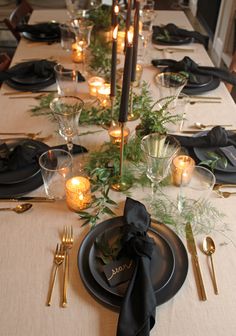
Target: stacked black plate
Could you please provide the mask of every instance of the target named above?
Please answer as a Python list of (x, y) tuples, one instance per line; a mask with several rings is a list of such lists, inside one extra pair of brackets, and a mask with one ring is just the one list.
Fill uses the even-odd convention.
[(20, 30), (22, 31), (22, 34), (26, 39), (37, 42), (55, 42), (60, 41), (60, 31), (59, 24), (55, 22), (44, 22), (33, 25), (23, 25)]
[[(151, 276), (158, 306), (170, 299), (176, 294), (183, 284), (187, 275), (188, 267), (188, 259), (186, 250), (182, 242), (174, 232), (163, 224), (159, 224), (149, 229), (148, 234), (155, 240), (155, 247), (151, 263)], [(124, 224), (123, 217), (116, 217), (103, 222), (97, 225), (84, 239), (78, 252), (78, 267), (83, 283), (90, 293), (97, 299), (104, 304), (114, 309), (119, 309), (123, 299), (124, 294), (128, 285), (128, 281), (113, 287), (110, 286), (103, 271), (103, 264), (100, 258), (98, 258), (99, 252), (95, 242), (98, 237), (105, 232), (108, 240), (113, 240), (120, 234), (120, 230)]]
[[(12, 170), (8, 170), (0, 173), (0, 198), (6, 198), (17, 197), (34, 190), (43, 184), (42, 178), (39, 165), (37, 160), (31, 163), (30, 164), (18, 169)], [(30, 145), (35, 147), (39, 154), (50, 148), (45, 144), (34, 140), (30, 140)], [(11, 151), (18, 145), (27, 140), (28, 139), (23, 139), (19, 140), (15, 140), (7, 143), (7, 144)]]
[[(4, 82), (12, 88), (17, 90), (24, 91), (37, 91), (49, 86), (55, 83), (55, 74), (53, 68), (55, 64), (54, 62), (44, 61), (28, 61), (20, 63), (10, 68), (8, 72), (16, 73)], [(40, 75), (30, 70), (35, 63), (45, 62), (47, 66), (47, 75)], [(26, 70), (29, 69), (29, 71)]]

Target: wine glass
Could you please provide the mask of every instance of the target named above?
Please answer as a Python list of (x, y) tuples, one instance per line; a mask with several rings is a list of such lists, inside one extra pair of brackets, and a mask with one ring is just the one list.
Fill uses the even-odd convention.
[(67, 141), (67, 145), (68, 151), (72, 153), (73, 149), (73, 145), (72, 138), (78, 134), (78, 129), (79, 119), (84, 103), (80, 98), (72, 96), (61, 96), (53, 99), (50, 104), (50, 108), (52, 111), (54, 116), (58, 123), (59, 127), (59, 134)]
[(90, 44), (91, 34), (93, 27), (93, 22), (85, 18), (81, 18), (79, 19), (73, 19), (71, 22), (71, 26), (74, 31), (76, 38), (76, 43), (78, 47), (79, 50), (83, 56), (82, 55), (82, 59), (83, 67), (84, 67), (85, 52), (89, 46)]
[(78, 17), (88, 17), (90, 11), (95, 9), (102, 5), (102, 1), (100, 0), (82, 0), (84, 1), (78, 0), (65, 0), (68, 14), (72, 19)]
[(172, 136), (168, 136), (164, 134), (157, 133), (153, 133), (143, 137), (141, 141), (141, 148), (145, 156), (147, 168), (146, 173), (147, 176), (150, 180), (152, 184), (152, 202), (154, 199), (155, 191), (160, 182), (166, 178), (169, 172), (173, 158), (178, 152), (180, 148), (179, 142)]

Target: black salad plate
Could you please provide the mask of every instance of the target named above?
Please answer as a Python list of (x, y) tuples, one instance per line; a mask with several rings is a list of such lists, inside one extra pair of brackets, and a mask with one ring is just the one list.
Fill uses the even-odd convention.
[[(153, 287), (156, 294), (159, 291), (166, 285), (173, 275), (175, 263), (174, 262), (174, 256), (171, 247), (166, 239), (162, 235), (152, 229), (148, 231), (148, 235), (154, 239), (155, 243), (155, 249), (154, 247), (151, 263), (151, 276)], [(90, 270), (94, 278), (99, 284), (102, 288), (111, 293), (118, 296), (123, 297), (125, 293), (128, 286), (128, 281), (127, 281), (116, 286), (110, 286), (105, 276), (103, 269), (104, 264), (100, 258), (99, 260), (99, 253), (98, 249), (94, 243), (90, 250), (89, 257), (89, 264)], [(116, 226), (109, 229), (105, 232), (107, 240), (111, 242), (117, 239), (117, 237), (121, 236), (121, 229), (123, 225), (121, 223), (120, 226)]]
[[(82, 242), (78, 252), (77, 261), (79, 271), (83, 282), (89, 293), (105, 305), (116, 310), (120, 308), (123, 298), (117, 295), (116, 295), (105, 289), (96, 281), (91, 272), (89, 262), (89, 255), (91, 250), (94, 245), (94, 242), (98, 236), (108, 229), (113, 229), (124, 225), (124, 220), (122, 216), (107, 220), (99, 224), (91, 231), (87, 235)], [(160, 224), (154, 224), (150, 231), (153, 235), (163, 237), (159, 239), (164, 239), (171, 249), (174, 259), (174, 268), (173, 273), (169, 280), (160, 290), (155, 292), (157, 304), (158, 306), (169, 300), (177, 293), (182, 286), (186, 278), (188, 270), (188, 258), (186, 250), (180, 238), (170, 229), (166, 225)]]
[(45, 81), (39, 83), (33, 84), (26, 84), (18, 83), (13, 80), (9, 79), (5, 81), (6, 84), (12, 88), (21, 91), (37, 91), (47, 87), (55, 83), (55, 79), (54, 75), (50, 77)]
[[(220, 156), (224, 157), (223, 153), (219, 152), (219, 147), (210, 147), (204, 148), (194, 147), (193, 149), (194, 153), (199, 160), (202, 161), (209, 160), (210, 158), (208, 153), (211, 152), (215, 153)], [(220, 163), (218, 162), (215, 168), (215, 171), (217, 171), (225, 173), (236, 173), (236, 167), (234, 166), (227, 160), (227, 166), (225, 167)], [(194, 135), (196, 136), (202, 136), (206, 135), (208, 131), (204, 131), (197, 134)]]
[(165, 38), (157, 37), (153, 38), (153, 43), (163, 45), (182, 45), (191, 43), (193, 41), (191, 37), (185, 37), (175, 36), (171, 36), (167, 39)]
[[(37, 175), (40, 169), (38, 162), (35, 162), (16, 170), (9, 170), (2, 172), (0, 172), (0, 183), (1, 187), (0, 194), (1, 192), (3, 187), (5, 184), (7, 188), (10, 188), (11, 183), (13, 185), (17, 184), (21, 182), (26, 182), (26, 180), (31, 179)], [(40, 153), (45, 151), (50, 147), (44, 143), (34, 140), (30, 140), (29, 143), (30, 147), (35, 146), (36, 150)], [(16, 139), (11, 141), (7, 141), (6, 143), (11, 152), (16, 146), (26, 142), (27, 145), (27, 139)]]

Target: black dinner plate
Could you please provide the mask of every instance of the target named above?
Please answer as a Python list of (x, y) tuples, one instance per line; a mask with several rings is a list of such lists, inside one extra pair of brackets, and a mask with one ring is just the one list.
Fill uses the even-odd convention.
[[(99, 224), (91, 231), (87, 235), (82, 242), (78, 252), (77, 261), (78, 267), (82, 281), (89, 292), (92, 295), (102, 303), (113, 309), (119, 309), (122, 303), (122, 298), (111, 293), (100, 286), (94, 278), (90, 270), (89, 263), (89, 253), (97, 236), (109, 228), (117, 227), (124, 223), (123, 216), (119, 217), (113, 218)], [(188, 270), (188, 258), (186, 250), (181, 240), (173, 231), (163, 224), (155, 224), (155, 229), (153, 226), (150, 230), (163, 236), (171, 247), (174, 255), (175, 265), (173, 275), (167, 284), (155, 294), (157, 305), (160, 305), (169, 300), (177, 293), (182, 286), (186, 278)]]
[(28, 32), (23, 32), (22, 35), (27, 39), (34, 42), (54, 42), (60, 39), (58, 34), (47, 34), (47, 35), (43, 33), (39, 34), (35, 34)]
[(195, 74), (191, 76), (193, 76), (193, 80), (189, 79), (186, 85), (185, 84), (185, 88), (189, 89), (194, 88), (198, 88), (206, 86), (211, 84), (213, 80), (213, 76), (209, 75), (201, 75), (197, 74), (196, 76)]
[(5, 83), (12, 88), (21, 91), (37, 91), (45, 88), (55, 83), (55, 78), (53, 75), (52, 77), (48, 79), (48, 80), (41, 83), (34, 84), (28, 85), (30, 84), (23, 84), (17, 83), (14, 81), (10, 79), (6, 80)]
[[(209, 160), (210, 158), (207, 153), (209, 152), (213, 152), (219, 155), (224, 157), (224, 155), (223, 154), (219, 152), (219, 147), (210, 147), (204, 148), (194, 147), (193, 149), (194, 153), (199, 160), (202, 161)], [(215, 168), (215, 171), (217, 171), (225, 173), (236, 173), (236, 167), (231, 164), (230, 161), (227, 160), (227, 167), (224, 167), (222, 164), (218, 163), (217, 164)], [(197, 137), (206, 135), (208, 132), (209, 131), (204, 131), (196, 134), (193, 136)]]
[(191, 87), (187, 86), (183, 88), (182, 92), (188, 95), (194, 95), (210, 91), (216, 89), (220, 84), (220, 79), (213, 77), (212, 81), (205, 85), (198, 85), (200, 86), (195, 85), (195, 87)]
[(18, 183), (12, 184), (0, 184), (0, 198), (12, 198), (21, 196), (36, 189), (42, 185), (43, 183), (42, 177), (41, 175), (41, 171), (38, 171), (35, 175), (28, 179), (24, 181)]
[(31, 85), (35, 85), (47, 82), (53, 78), (54, 76), (54, 74), (52, 73), (47, 77), (40, 77), (35, 74), (33, 74), (29, 77), (13, 77), (12, 76), (11, 81), (17, 83), (15, 84)]
[[(17, 184), (17, 183), (26, 181), (26, 180), (34, 177), (39, 172), (40, 168), (38, 163), (36, 162), (16, 170), (9, 170), (4, 172), (0, 172), (0, 179), (1, 191), (3, 187), (3, 185), (7, 185), (8, 189), (11, 184)], [(36, 146), (40, 152), (46, 151), (49, 147), (49, 146), (44, 143), (34, 140), (30, 140), (30, 143)], [(11, 141), (7, 141), (6, 143), (11, 151), (12, 150), (18, 145), (24, 141), (26, 141), (29, 139), (16, 139)]]
[(188, 44), (192, 43), (193, 39), (190, 37), (171, 36), (170, 36), (169, 40), (156, 37), (157, 38), (153, 39), (153, 43), (163, 45), (181, 45)]
[[(174, 260), (174, 256), (171, 247), (166, 239), (160, 234), (155, 231), (149, 230), (148, 235), (154, 239), (155, 243), (155, 248), (154, 248), (150, 267), (151, 271), (151, 277), (153, 286), (155, 293), (161, 290), (168, 282), (173, 274), (175, 265)], [(89, 264), (90, 270), (94, 278), (99, 284), (102, 288), (111, 293), (118, 296), (123, 297), (126, 291), (128, 285), (128, 281), (127, 281), (116, 286), (111, 287), (108, 283), (103, 270), (103, 265), (102, 260), (98, 258), (99, 252), (95, 244), (92, 245), (89, 255)], [(113, 227), (107, 230), (106, 231), (106, 238), (108, 241), (112, 241), (121, 235), (122, 224), (119, 226)]]

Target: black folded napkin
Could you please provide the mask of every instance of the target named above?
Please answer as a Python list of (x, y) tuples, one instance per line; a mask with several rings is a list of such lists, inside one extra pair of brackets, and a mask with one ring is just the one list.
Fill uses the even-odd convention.
[(50, 22), (45, 22), (47, 23), (32, 24), (34, 25), (24, 24), (16, 27), (16, 30), (19, 32), (26, 32), (35, 35), (39, 36), (51, 37), (51, 36), (55, 37), (55, 39), (59, 40), (60, 38), (60, 28), (58, 23)]
[[(12, 150), (7, 144), (0, 140), (0, 172), (13, 171), (23, 168), (29, 165), (34, 163), (38, 163), (39, 156), (45, 151), (51, 149), (61, 149), (68, 150), (66, 145), (62, 145), (51, 147), (51, 148), (47, 145), (37, 141), (28, 139), (26, 139), (18, 142)], [(88, 150), (84, 147), (79, 145), (73, 144), (73, 154), (85, 153)]]
[(208, 48), (209, 37), (200, 33), (195, 31), (191, 31), (184, 29), (178, 28), (175, 24), (171, 23), (168, 24), (162, 27), (158, 26), (153, 26), (153, 34), (152, 39), (153, 43), (157, 43), (160, 41), (160, 37), (161, 37), (165, 38), (165, 42), (168, 42), (168, 37), (174, 36), (181, 37), (189, 37), (193, 39), (193, 41), (203, 44), (206, 49)]
[[(152, 64), (156, 67), (163, 65), (169, 67), (165, 71), (185, 72), (193, 76), (194, 74), (203, 75), (211, 75), (216, 78), (218, 78), (222, 80), (232, 84), (232, 85), (236, 85), (236, 74), (229, 72), (231, 71), (221, 69), (216, 67), (204, 66), (200, 66), (196, 63), (190, 58), (190, 57), (186, 56), (180, 61), (176, 61), (171, 59), (166, 59), (152, 60)], [(194, 81), (194, 78), (192, 78), (192, 81)]]
[(20, 63), (14, 66), (6, 71), (2, 72), (0, 72), (0, 82), (10, 79), (14, 77), (21, 78), (36, 76), (47, 79), (48, 78), (52, 75), (54, 76), (54, 67), (56, 63), (52, 61), (43, 60), (40, 60), (36, 61), (31, 61)]
[(150, 225), (150, 216), (147, 212), (145, 206), (139, 202), (127, 197), (124, 212), (125, 225), (122, 240), (123, 246), (121, 254), (131, 257), (135, 262), (135, 268), (124, 298), (121, 306), (117, 330), (117, 336), (148, 336), (155, 323), (155, 315), (156, 299), (150, 276), (150, 264), (154, 243), (153, 239), (148, 236), (146, 232)]
[(175, 138), (180, 142), (181, 146), (189, 148), (198, 147), (198, 148), (217, 147), (225, 147), (231, 145), (232, 145), (236, 146), (236, 133), (231, 133), (233, 134), (228, 133), (225, 129), (220, 126), (217, 126), (213, 128), (205, 135), (196, 137), (188, 136), (183, 136), (175, 135)]

